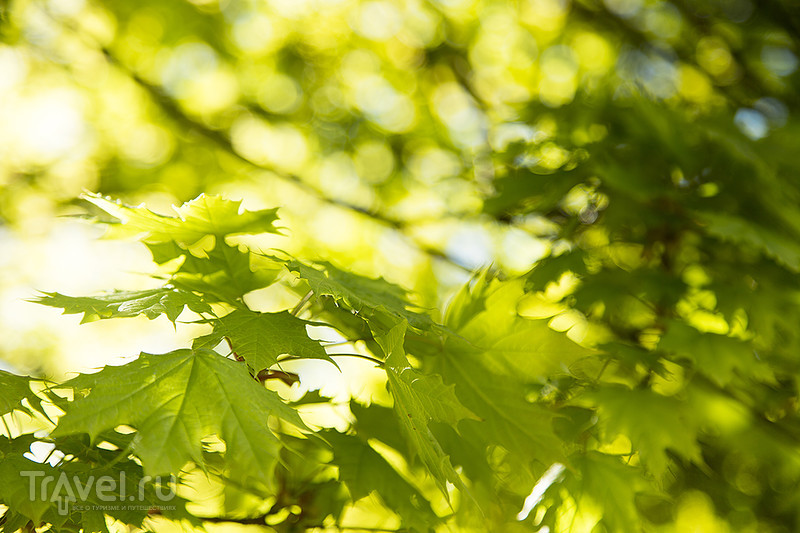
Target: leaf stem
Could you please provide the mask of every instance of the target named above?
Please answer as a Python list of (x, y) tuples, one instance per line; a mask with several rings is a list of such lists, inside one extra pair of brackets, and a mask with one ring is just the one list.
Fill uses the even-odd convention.
[[(364, 359), (374, 363), (378, 366), (384, 367), (385, 362), (381, 360), (367, 355), (354, 353), (329, 353), (328, 355), (331, 357), (336, 357), (340, 356), (353, 357)], [(294, 360), (310, 360), (306, 357), (288, 356), (280, 360), (279, 362)]]
[(119, 454), (114, 457), (109, 463), (105, 465), (106, 468), (110, 468), (123, 460), (128, 458), (132, 451), (134, 443), (133, 438), (126, 446), (125, 448), (121, 450)]
[(1, 415), (3, 416), (0, 416), (0, 420), (2, 420), (3, 425), (7, 433), (9, 439), (12, 439), (13, 437), (11, 430), (5, 418), (5, 415)]
[(385, 362), (381, 360), (367, 355), (354, 353), (331, 353), (327, 355), (332, 357), (339, 356), (355, 357), (364, 359), (370, 361), (374, 363), (378, 366), (383, 367), (385, 364)]
[[(53, 455), (57, 449), (58, 448), (54, 446), (50, 451), (43, 461), (41, 461), (42, 464), (47, 463), (48, 463), (50, 459)], [(62, 457), (62, 459), (57, 462), (60, 463), (63, 459)]]
[(324, 347), (329, 347), (342, 346), (356, 343), (356, 342), (372, 340), (372, 336), (367, 338), (363, 338), (348, 340), (337, 342), (324, 343)]
[(292, 310), (290, 312), (293, 316), (297, 316), (302, 309), (305, 304), (310, 300), (313, 295), (313, 291), (308, 291)]
[(611, 361), (611, 357), (609, 356), (605, 361), (594, 381), (599, 381), (605, 371), (609, 365)]

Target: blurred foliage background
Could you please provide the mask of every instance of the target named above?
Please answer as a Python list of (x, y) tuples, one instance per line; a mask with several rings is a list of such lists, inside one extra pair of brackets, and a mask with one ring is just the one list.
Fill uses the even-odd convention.
[[(273, 243), (295, 254), (329, 260), (352, 271), (391, 280), (413, 290), (422, 306), (437, 309), (476, 268), (491, 264), (507, 277), (532, 271), (528, 315), (554, 319), (551, 325), (584, 342), (592, 322), (602, 323), (602, 334), (645, 350), (664, 345), (664, 322), (677, 317), (700, 332), (747, 340), (781, 360), (781, 374), (762, 392), (736, 392), (733, 397), (751, 407), (762, 400), (791, 420), (790, 435), (795, 436), (797, 319), (800, 221), (798, 179), (800, 10), (792, 0), (515, 0), (140, 0), (6, 0), (0, 3), (0, 172), (0, 355), (14, 368), (52, 376), (103, 363), (109, 354), (161, 350), (176, 340), (167, 321), (87, 325), (75, 336), (74, 322), (20, 301), (36, 289), (78, 293), (149, 283), (134, 272), (150, 268), (146, 251), (115, 242), (95, 242), (96, 231), (59, 216), (83, 212), (75, 197), (87, 189), (162, 211), (204, 192), (242, 198), (247, 209), (277, 206), (291, 235)], [(732, 454), (717, 457), (747, 505), (716, 494), (705, 496), (695, 470), (682, 481), (674, 520), (676, 531), (791, 531), (796, 523), (796, 495), (769, 509), (769, 492), (792, 490), (762, 476), (756, 459), (737, 468)], [(706, 401), (729, 414), (737, 409), (720, 400)], [(787, 449), (798, 471), (796, 440)], [(574, 276), (595, 279), (577, 290)], [(674, 394), (662, 382), (659, 394)], [(675, 326), (675, 335), (694, 335)], [(732, 362), (726, 372), (742, 370)]]
[[(754, 141), (770, 135), (777, 151), (795, 138), (797, 126), (788, 111), (796, 99), (796, 16), (788, 2), (757, 5), (748, 0), (688, 2), (531, 0), (516, 2), (440, 1), (249, 1), (91, 2), (86, 0), (14, 1), (3, 4), (0, 57), (0, 209), (6, 289), (20, 285), (18, 275), (46, 291), (57, 283), (34, 278), (30, 264), (46, 269), (57, 256), (84, 256), (59, 282), (61, 289), (81, 289), (78, 274), (107, 254), (90, 251), (73, 239), (80, 230), (60, 228), (54, 217), (68, 212), (82, 190), (98, 191), (165, 210), (204, 191), (245, 198), (247, 207), (279, 205), (293, 236), (283, 247), (337, 260), (367, 274), (383, 274), (418, 291), (432, 307), (472, 268), (491, 263), (510, 273), (522, 273), (550, 251), (555, 240), (552, 224), (538, 216), (508, 219), (508, 208), (525, 190), (510, 190), (495, 197), (498, 179), (519, 169), (541, 176), (576, 167), (598, 143), (621, 151), (611, 161), (625, 169), (624, 138), (608, 138), (611, 120), (647, 123), (633, 107), (649, 101), (661, 111), (678, 108), (691, 129), (691, 120), (712, 117), (719, 130), (739, 129)], [(553, 184), (552, 196), (565, 195), (567, 209), (594, 218), (604, 199), (585, 200), (594, 194), (572, 177)], [(654, 167), (663, 150), (658, 143), (679, 142), (687, 132), (664, 130), (651, 147)], [(10, 312), (5, 321), (20, 335), (33, 317)], [(31, 239), (47, 238), (47, 253), (30, 249)], [(12, 344), (15, 354), (28, 342)], [(52, 253), (58, 242), (65, 251)]]

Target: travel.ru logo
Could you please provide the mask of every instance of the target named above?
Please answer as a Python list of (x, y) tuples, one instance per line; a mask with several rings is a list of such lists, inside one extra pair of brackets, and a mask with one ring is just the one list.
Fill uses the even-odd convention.
[(57, 504), (57, 513), (65, 517), (71, 510), (85, 510), (89, 509), (104, 510), (130, 510), (142, 508), (146, 510), (155, 505), (163, 508), (163, 503), (171, 501), (175, 496), (175, 479), (171, 476), (167, 478), (144, 476), (136, 482), (128, 479), (125, 471), (120, 471), (117, 476), (107, 475), (76, 475), (70, 476), (64, 472), (57, 476), (38, 470), (19, 471), (21, 476), (28, 478), (29, 494), (30, 501), (47, 501)]

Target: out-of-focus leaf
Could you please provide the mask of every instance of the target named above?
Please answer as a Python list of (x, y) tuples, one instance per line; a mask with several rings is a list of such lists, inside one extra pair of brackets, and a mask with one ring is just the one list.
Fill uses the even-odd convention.
[(366, 443), (354, 436), (328, 431), (322, 435), (332, 446), (334, 454), (333, 463), (339, 467), (339, 479), (345, 483), (353, 499), (357, 500), (376, 492), (386, 504), (398, 514), (406, 525), (416, 531), (424, 532), (429, 530), (440, 521), (422, 494), (405, 480), (387, 463), (385, 459)]
[(473, 276), (469, 282), (462, 285), (447, 305), (444, 322), (447, 327), (457, 332), (461, 328), (473, 318), (485, 310), (485, 298), (491, 288), (493, 279), (489, 269), (484, 269)]
[(712, 381), (721, 386), (727, 386), (737, 374), (743, 378), (774, 382), (774, 374), (767, 364), (758, 358), (755, 348), (744, 341), (727, 336), (709, 333), (703, 333), (682, 322), (672, 321), (660, 341), (658, 346), (661, 350), (691, 359), (699, 370)]
[(657, 477), (665, 473), (668, 465), (667, 450), (671, 450), (684, 459), (701, 463), (700, 447), (697, 440), (698, 422), (687, 409), (687, 404), (673, 397), (665, 397), (647, 389), (630, 389), (623, 386), (608, 385), (586, 394), (587, 399), (591, 399), (598, 408), (599, 423), (604, 429), (610, 442), (618, 434), (628, 437), (634, 449), (630, 451), (639, 453), (643, 465)]
[(595, 451), (591, 451), (585, 454), (571, 457), (570, 462), (574, 469), (568, 472), (561, 486), (567, 489), (580, 506), (585, 497), (601, 507), (602, 513), (601, 523), (605, 525), (608, 531), (616, 532), (639, 531), (643, 524), (636, 505), (637, 493), (647, 486), (642, 479), (641, 469), (625, 464), (620, 457), (607, 455)]
[(731, 215), (723, 213), (700, 212), (696, 214), (700, 221), (705, 227), (708, 233), (718, 238), (752, 247), (761, 251), (795, 273), (800, 272), (800, 245), (794, 240), (781, 234), (777, 231), (758, 226), (756, 223)]
[[(538, 468), (563, 459), (562, 444), (553, 429), (554, 412), (528, 398), (531, 385), (553, 373), (566, 373), (568, 364), (582, 357), (590, 356), (593, 352), (574, 343), (563, 334), (550, 329), (544, 321), (526, 319), (517, 315), (517, 303), (523, 295), (523, 279), (496, 285), (493, 290), (474, 295), (484, 301), (484, 310), (476, 314), (457, 331), (458, 337), (448, 337), (444, 351), (434, 366), (447, 382), (455, 385), (456, 394), (463, 404), (482, 420), (474, 433), (481, 436), (484, 446), (499, 445), (511, 452), (516, 465), (529, 469), (533, 456), (540, 464)], [(466, 299), (461, 304), (476, 307)]]
[(508, 175), (494, 181), (495, 194), (484, 201), (484, 211), (494, 215), (502, 215), (507, 213), (536, 211), (541, 212), (546, 212), (554, 208), (574, 186), (580, 183), (588, 177), (585, 168), (580, 167), (570, 170), (560, 170), (550, 174), (537, 174), (526, 168), (513, 168)]
[(641, 268), (633, 272), (628, 272), (621, 269), (606, 269), (586, 277), (573, 293), (578, 309), (585, 310), (594, 304), (600, 302), (613, 311), (623, 305), (623, 300), (632, 297), (663, 306), (675, 305), (684, 293), (686, 289), (685, 284), (676, 276), (666, 274), (658, 270)]
[(579, 276), (586, 274), (586, 265), (584, 260), (585, 252), (576, 248), (576, 249), (563, 253), (557, 256), (550, 256), (545, 258), (538, 262), (526, 277), (527, 278), (526, 289), (540, 291), (545, 289), (550, 282), (558, 282), (561, 276), (566, 272), (571, 272)]
[(571, 340), (565, 335), (550, 328), (545, 320), (528, 319), (520, 316), (517, 312), (518, 303), (524, 295), (522, 280), (518, 280), (497, 285), (492, 292), (479, 296), (485, 299), (485, 311), (476, 315), (457, 332), (476, 349), (484, 354), (483, 363), (494, 372), (504, 375), (515, 376), (526, 376), (530, 379), (542, 378), (553, 373), (566, 372), (569, 364), (578, 359), (593, 354), (592, 350), (582, 347)]

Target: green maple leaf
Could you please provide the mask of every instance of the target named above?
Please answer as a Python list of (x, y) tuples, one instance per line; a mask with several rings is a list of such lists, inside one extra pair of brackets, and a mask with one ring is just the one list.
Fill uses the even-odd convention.
[(322, 270), (293, 259), (287, 263), (286, 268), (308, 282), (311, 289), (317, 296), (327, 295), (368, 319), (371, 328), (385, 332), (401, 320), (405, 320), (418, 331), (436, 331), (440, 329), (428, 315), (408, 309), (411, 305), (407, 302), (405, 290), (382, 279), (372, 279), (343, 271), (326, 262), (320, 263)]
[(482, 440), (482, 446), (500, 445), (511, 453), (516, 463), (526, 468), (531, 468), (531, 460), (546, 466), (555, 461), (563, 460), (563, 444), (554, 432), (553, 421), (556, 415), (545, 407), (527, 399), (530, 389), (523, 375), (499, 375), (494, 373), (487, 361), (487, 355), (477, 351), (462, 343), (459, 349), (450, 343), (438, 364), (439, 371), (448, 382), (455, 385), (458, 399), (469, 409), (479, 417), (480, 421), (468, 422), (480, 426), (472, 432)]
[(636, 506), (636, 495), (645, 485), (640, 469), (623, 463), (619, 456), (612, 456), (593, 451), (581, 455), (571, 457), (570, 463), (572, 467), (561, 485), (570, 491), (579, 507), (582, 502), (582, 497), (588, 497), (603, 509), (601, 521), (610, 532), (628, 532), (641, 530), (642, 521)]
[[(264, 258), (242, 251), (236, 246), (231, 246), (222, 241), (217, 241), (213, 249), (205, 252), (205, 257), (198, 257), (186, 251), (183, 252), (184, 260), (180, 267), (173, 275), (170, 281), (177, 286), (206, 295), (214, 300), (235, 303), (248, 293), (272, 284), (277, 278), (278, 273), (282, 267)], [(259, 258), (257, 266), (252, 264), (255, 258)], [(152, 252), (154, 246), (149, 245)], [(160, 251), (154, 251), (154, 256)]]
[(766, 382), (774, 382), (775, 378), (772, 370), (766, 362), (759, 360), (754, 348), (746, 342), (727, 336), (701, 332), (683, 322), (671, 321), (658, 346), (660, 350), (673, 353), (691, 359), (699, 370), (717, 385), (726, 386), (732, 381), (737, 373), (744, 378), (753, 378)]
[(332, 446), (334, 455), (333, 461), (339, 468), (339, 480), (344, 482), (354, 502), (376, 491), (386, 504), (399, 515), (405, 524), (417, 531), (427, 531), (440, 520), (433, 512), (428, 502), (420, 492), (394, 470), (384, 458), (365, 442), (357, 437), (327, 430), (322, 436)]
[(305, 327), (313, 323), (298, 318), (285, 311), (274, 313), (264, 313), (245, 310), (237, 310), (225, 316), (211, 321), (215, 330), (211, 334), (194, 340), (196, 346), (216, 345), (223, 337), (227, 337), (234, 352), (243, 358), (255, 373), (275, 365), (278, 361), (278, 356), (286, 354), (302, 358), (321, 359), (333, 362), (319, 342), (309, 338)]
[(460, 329), (476, 316), (487, 309), (485, 299), (491, 289), (494, 276), (488, 267), (473, 275), (468, 283), (463, 284), (449, 302), (444, 314), (444, 324), (455, 331)]
[(427, 418), (455, 426), (460, 420), (468, 418), (476, 419), (475, 415), (462, 405), (456, 396), (454, 385), (445, 385), (440, 375), (434, 374), (424, 374), (412, 368), (405, 354), (403, 347), (403, 337), (406, 330), (405, 323), (401, 323), (390, 331), (388, 335), (377, 339), (387, 356), (386, 361), (386, 367), (410, 395), (413, 395), (421, 410), (427, 413)]
[(795, 240), (776, 231), (762, 227), (751, 221), (727, 214), (706, 212), (697, 213), (700, 222), (705, 225), (708, 233), (722, 240), (733, 242), (757, 249), (775, 260), (795, 273), (800, 272), (800, 247)]
[(517, 303), (523, 295), (523, 279), (510, 282), (476, 285), (465, 295), (451, 303), (471, 309), (466, 313), (450, 308), (447, 317), (458, 317), (458, 335), (446, 338), (443, 355), (436, 359), (436, 367), (447, 383), (455, 384), (456, 394), (463, 404), (480, 418), (481, 422), (468, 422), (479, 426), (473, 433), (480, 437), (484, 446), (499, 445), (512, 453), (511, 459), (519, 466), (530, 469), (532, 460), (540, 463), (536, 470), (563, 459), (563, 444), (553, 431), (554, 412), (528, 399), (531, 385), (554, 373), (566, 373), (569, 364), (582, 357), (590, 356), (592, 352), (574, 343), (563, 334), (550, 329), (544, 321), (526, 319), (516, 314)]
[(533, 173), (529, 168), (523, 167), (515, 168), (511, 167), (507, 176), (495, 180), (494, 186), (496, 191), (493, 196), (486, 198), (484, 205), (484, 211), (488, 213), (499, 214), (522, 211), (527, 213), (532, 211), (545, 212), (555, 207), (569, 191), (574, 186), (586, 179), (587, 175), (586, 167), (568, 170), (559, 170), (549, 174)]
[[(485, 355), (484, 364), (494, 372), (505, 375), (541, 378), (556, 373), (567, 373), (569, 365), (578, 359), (592, 355), (593, 351), (578, 345), (562, 333), (551, 329), (545, 320), (528, 319), (517, 315), (517, 304), (523, 296), (524, 280), (516, 280), (484, 288), (473, 293), (473, 299), (455, 300), (462, 306), (469, 306), (472, 310), (468, 320), (466, 315), (460, 316), (459, 321), (462, 325), (456, 331), (473, 347)], [(447, 315), (451, 317), (457, 312), (451, 307)], [(461, 344), (460, 339), (449, 339), (456, 345)], [(482, 302), (480, 306), (475, 305), (475, 301)]]
[(406, 322), (401, 322), (390, 330), (385, 336), (375, 336), (387, 356), (385, 368), (388, 378), (389, 389), (393, 397), (395, 411), (413, 452), (417, 455), (430, 472), (443, 494), (447, 496), (446, 482), (451, 481), (464, 492), (465, 487), (428, 425), (432, 420), (453, 424), (464, 418), (474, 418), (473, 414), (460, 403), (455, 394), (452, 386), (445, 386), (440, 376), (432, 375), (424, 375), (412, 369), (405, 355), (403, 343), (407, 326)]
[[(24, 455), (35, 440), (30, 434), (11, 440), (0, 436), (0, 477), (3, 481), (0, 485), (0, 502), (10, 507), (0, 524), (1, 531), (14, 531), (30, 522), (37, 526), (46, 523), (50, 524), (52, 529), (59, 531), (74, 518), (80, 520), (79, 513), (61, 513), (57, 509), (59, 497), (77, 493), (72, 475), (82, 469), (87, 471), (86, 465), (69, 465), (70, 472), (63, 480), (67, 486), (56, 487), (57, 483), (44, 484), (43, 479), (48, 478), (52, 481), (58, 480), (63, 470), (27, 459)], [(100, 528), (92, 531), (102, 531)]]
[[(34, 410), (42, 414), (45, 414), (42, 408), (42, 399), (32, 392), (30, 386), (31, 378), (26, 376), (21, 376), (0, 370), (0, 416), (4, 415), (16, 409), (27, 411)], [(23, 404), (23, 400), (27, 400), (27, 404)]]
[(214, 434), (226, 442), (226, 459), (244, 478), (253, 477), (269, 485), (281, 446), (280, 442), (267, 426), (268, 417), (274, 416), (300, 428), (305, 427), (297, 412), (285, 404), (275, 392), (266, 389), (253, 379), (244, 365), (225, 358), (209, 350), (189, 350), (183, 349), (160, 355), (143, 354), (135, 361), (120, 367), (107, 367), (95, 374), (81, 375), (65, 384), (80, 392), (89, 389), (88, 395), (79, 397), (69, 405), (53, 434), (57, 436), (85, 432), (95, 439), (102, 432), (122, 424), (130, 425), (139, 431), (132, 448), (150, 476), (178, 472), (189, 460), (202, 465), (202, 439)]
[[(28, 434), (13, 440), (0, 438), (0, 478), (4, 481), (0, 486), (0, 500), (11, 507), (23, 522), (32, 521), (36, 524), (47, 521), (56, 530), (106, 531), (104, 513), (133, 526), (140, 526), (147, 515), (148, 508), (164, 506), (164, 516), (192, 520), (185, 510), (185, 500), (169, 493), (166, 500), (158, 496), (151, 481), (144, 478), (142, 467), (132, 460), (119, 460), (119, 452), (90, 447), (87, 439), (68, 437), (55, 440), (56, 449), (74, 458), (54, 466), (33, 461), (25, 457), (35, 439)], [(94, 489), (96, 480), (104, 477), (112, 479), (116, 484), (101, 499)], [(82, 510), (74, 510), (74, 505), (80, 505)], [(52, 482), (43, 482), (48, 477)]]
[(185, 307), (197, 313), (212, 313), (212, 308), (198, 296), (189, 291), (168, 286), (162, 288), (134, 291), (121, 291), (90, 297), (76, 297), (44, 292), (43, 295), (31, 301), (42, 305), (64, 309), (64, 314), (74, 314), (83, 313), (81, 324), (100, 319), (130, 317), (144, 315), (151, 320), (164, 314), (174, 323)]
[(0, 482), (0, 502), (10, 508), (0, 522), (0, 528), (4, 531), (16, 531), (13, 527), (18, 524), (24, 525), (31, 520), (38, 524), (51, 506), (50, 502), (43, 501), (39, 498), (30, 498), (30, 485), (29, 478), (22, 476), (21, 472), (33, 470), (52, 469), (49, 465), (36, 463), (24, 457), (25, 453), (29, 451), (31, 444), (36, 440), (33, 435), (27, 434), (14, 439), (10, 439), (4, 436), (0, 436)]
[(597, 406), (599, 424), (604, 430), (608, 439), (612, 440), (618, 433), (627, 436), (631, 441), (634, 451), (639, 453), (643, 465), (656, 476), (664, 475), (668, 465), (667, 448), (685, 459), (699, 463), (702, 461), (699, 444), (697, 440), (698, 422), (687, 410), (685, 403), (675, 398), (662, 396), (648, 389), (630, 389), (626, 387), (608, 384), (602, 388), (588, 393), (584, 396)]
[(161, 265), (180, 257), (191, 255), (188, 249), (180, 245), (174, 241), (165, 241), (167, 242), (148, 243), (144, 243), (150, 252), (153, 260), (156, 264)]
[(280, 233), (274, 225), (277, 218), (277, 208), (255, 211), (241, 211), (241, 201), (228, 200), (218, 196), (203, 194), (175, 209), (177, 216), (172, 217), (155, 214), (143, 207), (128, 207), (95, 194), (87, 194), (82, 197), (121, 222), (111, 226), (123, 234), (140, 236), (143, 241), (151, 243), (161, 243), (173, 241), (185, 245), (192, 245), (207, 235), (218, 237), (237, 234)]
[(17, 454), (6, 454), (0, 462), (0, 477), (3, 481), (0, 485), (0, 500), (17, 514), (24, 517), (23, 522), (32, 521), (36, 524), (40, 523), (45, 516), (54, 515), (54, 505), (48, 500), (36, 497), (30, 499), (31, 483), (30, 478), (22, 476), (22, 472), (41, 471), (43, 476), (48, 474), (52, 475), (56, 471), (52, 467), (34, 462), (24, 457), (21, 452)]
[(392, 408), (386, 407), (373, 403), (367, 406), (351, 401), (349, 407), (355, 419), (354, 427), (359, 437), (365, 440), (376, 439), (407, 456), (409, 450), (408, 443), (399, 426), (399, 421)]
[(630, 299), (652, 302), (658, 302), (662, 305), (673, 305), (679, 301), (686, 291), (686, 287), (680, 278), (656, 269), (641, 268), (632, 273), (621, 269), (606, 269), (583, 277), (581, 283), (572, 294), (576, 308), (586, 311), (592, 308), (593, 304), (601, 301), (613, 314), (617, 309), (638, 305)]
[(556, 256), (549, 256), (539, 261), (526, 277), (526, 289), (539, 291), (545, 289), (550, 282), (557, 282), (562, 275), (567, 272), (571, 272), (579, 276), (586, 275), (586, 264), (584, 259), (586, 252), (580, 248), (576, 248)]

